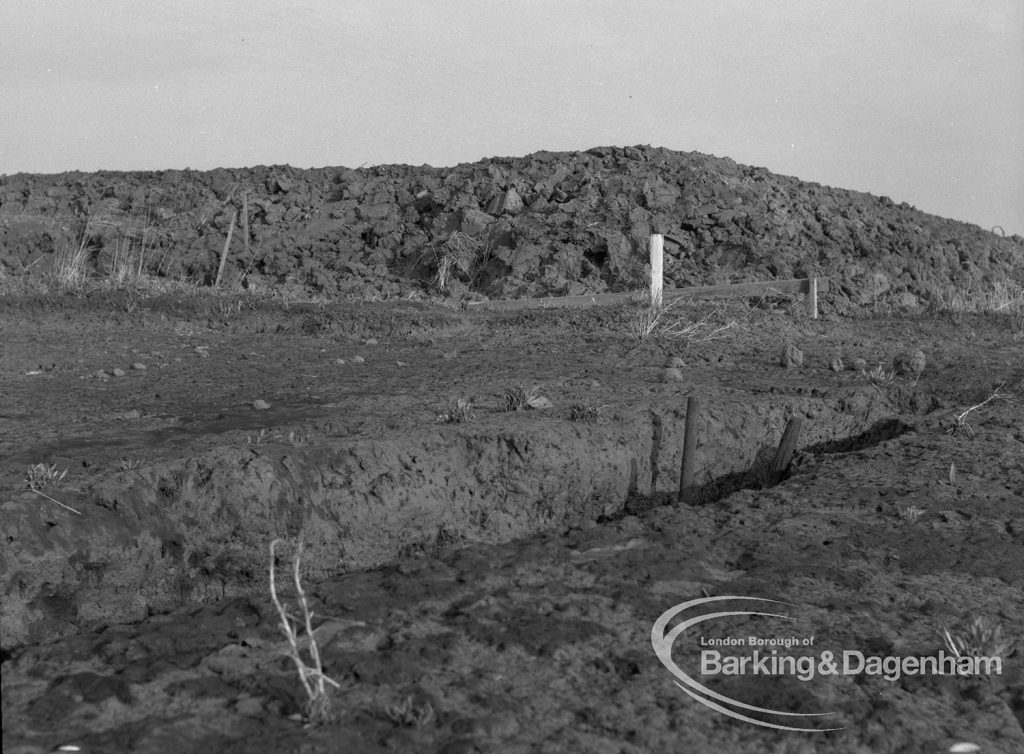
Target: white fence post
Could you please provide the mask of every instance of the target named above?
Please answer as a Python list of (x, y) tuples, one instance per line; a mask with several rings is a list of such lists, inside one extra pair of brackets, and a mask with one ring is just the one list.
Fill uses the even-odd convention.
[(660, 234), (651, 234), (649, 246), (650, 256), (650, 298), (651, 306), (656, 308), (662, 306), (663, 288), (663, 255), (664, 237)]
[(818, 291), (818, 281), (816, 277), (812, 277), (808, 279), (808, 292), (806, 298), (806, 303), (807, 311), (811, 319), (818, 319), (817, 295)]

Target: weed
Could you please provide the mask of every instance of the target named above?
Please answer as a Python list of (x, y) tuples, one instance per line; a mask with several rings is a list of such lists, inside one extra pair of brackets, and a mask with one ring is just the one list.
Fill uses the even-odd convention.
[(905, 522), (914, 523), (925, 513), (925, 510), (912, 505), (899, 509), (898, 512), (900, 519)]
[(258, 433), (252, 434), (246, 436), (246, 444), (253, 445), (261, 445), (270, 442), (286, 442), (292, 445), (298, 446), (308, 444), (310, 437), (310, 433), (300, 433), (290, 429), (287, 435), (282, 433), (272, 434), (265, 428), (261, 428)]
[(449, 401), (448, 405), (444, 411), (438, 415), (438, 421), (450, 424), (457, 424), (471, 421), (475, 418), (472, 401), (464, 397)]
[(38, 495), (77, 515), (81, 515), (80, 511), (59, 501), (47, 494), (41, 491), (42, 488), (54, 485), (63, 480), (67, 474), (67, 469), (59, 470), (55, 464), (48, 465), (40, 463), (28, 467), (28, 471), (25, 480), (27, 488)]
[(539, 387), (533, 387), (528, 390), (522, 383), (506, 390), (499, 404), (499, 408), (507, 413), (529, 409), (540, 409), (553, 407), (550, 400), (538, 393)]
[(570, 405), (570, 420), (576, 422), (586, 424), (599, 424), (602, 418), (601, 413), (606, 406), (601, 406), (588, 399), (583, 399)]
[(885, 370), (883, 365), (880, 362), (872, 371), (862, 370), (862, 376), (872, 385), (879, 388), (888, 386), (894, 381), (895, 373), (891, 370)]
[(122, 471), (128, 471), (138, 469), (140, 465), (140, 460), (136, 458), (124, 458), (121, 462), (120, 467)]
[(1005, 658), (1013, 651), (1015, 644), (1014, 640), (1003, 637), (1001, 625), (983, 616), (974, 617), (966, 634), (962, 635), (952, 635), (948, 630), (944, 630), (945, 644), (956, 657), (998, 657)]
[(27, 487), (32, 490), (37, 491), (47, 487), (55, 485), (64, 479), (68, 473), (67, 469), (61, 470), (54, 464), (48, 465), (40, 463), (28, 467), (27, 474), (25, 480)]
[(436, 716), (433, 708), (429, 701), (425, 702), (421, 705), (416, 705), (413, 696), (409, 695), (398, 705), (389, 706), (386, 710), (386, 714), (391, 720), (399, 725), (407, 727), (423, 727), (432, 722)]
[[(276, 546), (283, 541), (275, 538), (270, 544), (269, 586), (271, 598), (280, 618), (280, 627), (290, 645), (286, 655), (292, 659), (307, 697), (304, 712), (307, 722), (313, 725), (329, 721), (331, 717), (329, 693), (327, 689), (328, 684), (335, 688), (340, 688), (339, 684), (324, 673), (318, 645), (312, 626), (313, 613), (309, 608), (308, 601), (301, 585), (300, 568), (302, 549), (301, 540), (296, 546), (293, 562), (293, 576), (296, 595), (302, 614), (301, 620), (287, 611), (287, 607), (280, 602), (276, 591), (275, 572)], [(300, 642), (299, 635), (299, 626), (306, 634), (301, 643), (308, 645), (309, 664), (303, 657), (299, 647)]]
[(250, 445), (258, 445), (263, 444), (269, 439), (269, 434), (266, 428), (261, 428), (258, 433), (246, 436), (246, 443)]

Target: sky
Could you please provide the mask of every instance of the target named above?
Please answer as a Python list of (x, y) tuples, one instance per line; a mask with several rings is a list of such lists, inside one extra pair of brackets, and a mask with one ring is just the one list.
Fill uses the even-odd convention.
[(392, 163), (447, 166), (487, 157), (641, 144), (712, 154), (810, 181), (882, 195), (938, 215), (1024, 235), (1024, 0), (567, 0), (160, 0), (0, 0), (0, 173), (221, 167), (286, 164), (298, 167), (359, 166)]

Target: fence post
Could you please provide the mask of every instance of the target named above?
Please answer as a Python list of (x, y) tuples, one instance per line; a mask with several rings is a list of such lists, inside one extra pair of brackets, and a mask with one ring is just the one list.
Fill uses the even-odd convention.
[(818, 319), (817, 297), (818, 287), (818, 282), (816, 277), (812, 277), (808, 279), (808, 291), (806, 301), (807, 311), (811, 319)]
[(677, 496), (677, 503), (697, 504), (694, 478), (696, 445), (697, 441), (697, 425), (700, 408), (700, 400), (695, 396), (688, 396), (685, 423), (684, 445)]
[(664, 237), (660, 234), (651, 234), (649, 243), (650, 263), (650, 301), (652, 307), (657, 308), (661, 306), (663, 294), (663, 255)]

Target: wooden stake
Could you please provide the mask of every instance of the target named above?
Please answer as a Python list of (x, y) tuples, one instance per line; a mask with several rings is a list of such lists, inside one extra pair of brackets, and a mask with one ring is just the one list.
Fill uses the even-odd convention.
[(697, 439), (697, 424), (699, 416), (699, 399), (694, 396), (688, 396), (687, 403), (685, 425), (684, 446), (681, 466), (679, 486), (677, 494), (677, 502), (682, 503), (696, 504), (694, 482), (694, 475), (695, 455)]
[(237, 210), (234, 210), (229, 227), (229, 231), (220, 260), (218, 271), (215, 281), (215, 288), (219, 287), (226, 261), (233, 232), (237, 217)]
[(769, 470), (768, 484), (773, 485), (778, 483), (790, 463), (797, 444), (802, 425), (802, 419), (795, 417), (788, 422)]
[(250, 242), (249, 221), (247, 202), (247, 191), (243, 195), (243, 222), (244, 244), (245, 259), (249, 257)]
[(658, 308), (662, 305), (663, 285), (663, 258), (664, 236), (660, 234), (652, 234), (650, 237), (649, 248), (651, 273), (650, 278), (650, 298), (652, 307)]
[(818, 291), (818, 280), (815, 276), (808, 279), (808, 292), (806, 298), (806, 304), (808, 313), (811, 319), (818, 319), (817, 297)]

